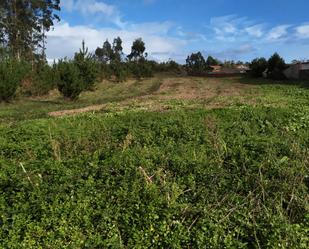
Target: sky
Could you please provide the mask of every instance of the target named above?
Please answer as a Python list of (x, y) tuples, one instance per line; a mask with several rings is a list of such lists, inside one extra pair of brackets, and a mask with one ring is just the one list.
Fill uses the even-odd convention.
[(149, 58), (161, 61), (172, 59), (180, 63), (184, 63), (187, 56), (194, 52), (200, 51), (206, 56), (211, 55), (221, 60), (236, 60), (249, 61), (257, 57), (269, 57), (276, 51), (287, 61), (309, 59), (309, 0), (303, 0), (177, 0), (61, 0), (61, 21), (56, 23), (53, 29), (48, 33), (47, 58), (51, 60), (72, 56), (80, 47), (83, 39), (91, 53), (107, 39), (111, 42), (116, 37), (120, 36), (123, 41), (124, 53), (129, 54), (132, 43), (136, 38), (142, 38), (145, 42)]

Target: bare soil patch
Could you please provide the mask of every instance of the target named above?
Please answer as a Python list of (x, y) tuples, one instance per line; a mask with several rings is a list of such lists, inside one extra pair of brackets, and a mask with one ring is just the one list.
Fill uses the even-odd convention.
[(53, 117), (57, 117), (73, 115), (82, 113), (95, 111), (99, 111), (103, 109), (105, 105), (92, 105), (87, 107), (78, 109), (64, 110), (52, 112), (48, 113), (49, 116)]
[[(229, 101), (222, 103), (222, 101), (215, 101), (220, 97), (230, 97), (244, 96), (248, 95), (248, 90), (254, 88), (255, 86), (239, 83), (234, 79), (227, 79), (205, 78), (199, 77), (170, 77), (161, 79), (162, 83), (158, 89), (152, 93), (137, 97), (134, 97), (118, 102), (115, 109), (121, 110), (133, 104), (139, 109), (157, 111), (163, 111), (167, 108), (162, 101), (177, 100), (193, 100), (202, 101), (207, 109), (219, 108), (227, 105)], [(78, 114), (88, 112), (99, 111), (106, 107), (108, 108), (109, 104), (104, 105), (94, 105), (83, 108), (70, 110), (66, 110), (51, 112), (47, 115), (54, 117), (58, 117)], [(114, 92), (111, 94), (121, 94), (124, 90), (123, 88), (120, 93)], [(143, 87), (143, 83), (141, 82), (139, 87)], [(127, 91), (131, 90), (128, 87)]]

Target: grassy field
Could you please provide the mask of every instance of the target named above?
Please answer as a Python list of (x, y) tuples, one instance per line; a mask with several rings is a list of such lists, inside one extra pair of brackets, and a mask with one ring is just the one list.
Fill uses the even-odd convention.
[[(304, 85), (291, 82), (275, 82), (245, 78), (227, 78), (219, 79), (180, 77), (169, 75), (163, 75), (141, 81), (129, 81), (125, 83), (101, 82), (95, 91), (84, 93), (78, 101), (72, 103), (66, 102), (55, 92), (43, 98), (28, 98), (20, 97), (12, 103), (0, 105), (0, 248), (309, 248), (309, 89)], [(95, 111), (67, 116), (63, 110), (93, 106), (100, 105)], [(50, 117), (49, 112), (60, 111), (58, 117)]]

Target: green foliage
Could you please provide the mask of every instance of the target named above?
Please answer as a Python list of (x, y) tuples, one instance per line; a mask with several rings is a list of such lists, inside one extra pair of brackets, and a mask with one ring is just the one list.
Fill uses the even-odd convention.
[(149, 77), (153, 76), (153, 63), (146, 61), (147, 54), (144, 54), (145, 50), (146, 50), (145, 45), (141, 38), (137, 39), (133, 42), (131, 54), (127, 56), (128, 61), (123, 61), (123, 52), (122, 41), (120, 37), (118, 37), (113, 40), (113, 45), (110, 44), (108, 40), (104, 43), (102, 48), (98, 47), (95, 52), (95, 56), (97, 61), (101, 63), (100, 68), (101, 79), (110, 79), (114, 77), (117, 82), (121, 82), (125, 81), (128, 77), (132, 76), (138, 79)]
[(206, 64), (209, 66), (214, 66), (219, 65), (219, 64), (218, 60), (212, 57), (213, 56), (208, 56), (207, 61), (206, 59)]
[(189, 75), (195, 76), (202, 75), (211, 69), (207, 64), (201, 52), (197, 52), (199, 53), (193, 53), (189, 56), (187, 57), (186, 62), (186, 69)]
[(14, 97), (18, 87), (20, 86), (23, 78), (27, 69), (26, 63), (17, 61), (12, 59), (5, 59), (1, 61), (0, 62), (0, 102), (5, 101), (9, 101)]
[(76, 100), (81, 93), (82, 92), (88, 90), (93, 90), (95, 84), (99, 75), (98, 65), (91, 54), (89, 54), (84, 42), (82, 42), (82, 47), (79, 52), (74, 55), (74, 60), (64, 60), (60, 61), (56, 67), (58, 76), (58, 90), (62, 93), (65, 98), (72, 100)]
[(153, 76), (153, 72), (151, 63), (144, 59), (142, 59), (138, 61), (132, 61), (128, 62), (128, 66), (129, 70), (134, 77), (138, 79), (144, 78), (151, 77)]
[(81, 92), (85, 90), (85, 85), (84, 80), (81, 76), (81, 74), (78, 66), (74, 61), (62, 60), (58, 62), (57, 69), (58, 78), (57, 85), (58, 89), (63, 96), (68, 99), (72, 100), (76, 100), (79, 96)]
[(126, 64), (127, 63), (119, 62), (116, 61), (112, 63), (109, 68), (110, 68), (112, 73), (115, 77), (117, 82), (123, 82), (128, 79), (129, 74), (129, 70)]
[(285, 79), (283, 72), (286, 68), (286, 65), (284, 59), (280, 57), (278, 53), (276, 53), (270, 57), (268, 61), (264, 58), (257, 58), (252, 61), (250, 65), (251, 73), (252, 77), (262, 77), (264, 71), (265, 73), (267, 69), (267, 77), (271, 79), (277, 80), (281, 80)]
[(22, 90), (24, 94), (32, 96), (41, 96), (49, 93), (49, 91), (54, 89), (56, 86), (56, 80), (57, 82), (55, 69), (47, 64), (37, 64), (34, 69), (29, 71), (28, 76), (29, 77), (26, 77), (24, 82), (22, 86)]
[(74, 58), (74, 62), (77, 66), (79, 71), (80, 78), (82, 81), (84, 85), (84, 90), (93, 90), (98, 77), (99, 71), (99, 67), (94, 58), (88, 51), (88, 48), (85, 47), (85, 43), (83, 40), (82, 45), (82, 47), (79, 52), (75, 54)]
[[(257, 108), (241, 106), (233, 108), (209, 111), (199, 110), (156, 113), (90, 114), (69, 118), (28, 121), (12, 126), (8, 125), (0, 127), (0, 214), (0, 247), (5, 248), (194, 248), (308, 248), (308, 190), (304, 177), (309, 174), (307, 165), (309, 139), (307, 129), (302, 126), (293, 131), (285, 129), (295, 110), (275, 108)], [(305, 123), (302, 115), (294, 115), (294, 122)]]
[(278, 53), (273, 54), (268, 61), (268, 77), (272, 79), (279, 80), (285, 79), (283, 72), (286, 68), (286, 65), (284, 59), (281, 57), (280, 57)]
[(60, 0), (16, 0), (13, 1), (9, 0), (0, 0), (0, 42), (6, 44), (14, 58), (18, 59), (24, 58), (31, 59), (33, 63), (35, 54), (38, 49), (42, 49), (42, 54), (45, 55), (45, 40), (46, 36), (45, 32), (49, 31), (54, 24), (54, 20), (59, 21), (60, 19), (56, 12), (60, 11)]
[(106, 40), (103, 45), (102, 48), (98, 47), (95, 52), (96, 58), (102, 63), (106, 64), (111, 62), (113, 57), (113, 51), (112, 46), (108, 40)]
[(137, 61), (144, 58), (144, 53), (146, 49), (144, 41), (143, 42), (142, 38), (139, 38), (134, 41), (131, 48), (131, 52), (128, 56), (129, 60), (133, 60)]
[(266, 59), (264, 58), (256, 58), (250, 63), (251, 75), (254, 77), (261, 77), (263, 76), (263, 72), (265, 72), (268, 67), (268, 64)]

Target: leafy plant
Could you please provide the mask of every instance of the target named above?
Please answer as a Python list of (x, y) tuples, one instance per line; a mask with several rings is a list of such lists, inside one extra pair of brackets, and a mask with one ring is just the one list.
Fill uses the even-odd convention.
[(63, 60), (58, 62), (57, 68), (58, 80), (57, 85), (58, 89), (64, 97), (70, 100), (75, 100), (80, 96), (81, 92), (85, 90), (85, 86), (84, 79), (80, 76), (80, 72), (79, 68), (74, 61), (71, 61)]
[(268, 67), (268, 64), (266, 59), (264, 58), (256, 58), (250, 63), (251, 75), (254, 77), (262, 77), (264, 72), (265, 72)]
[(11, 59), (8, 58), (1, 61), (0, 62), (0, 102), (5, 101), (9, 101), (14, 98), (16, 92), (18, 87), (20, 86), (23, 78), (27, 69), (27, 65), (23, 62), (19, 62), (15, 60)]
[(82, 45), (82, 47), (79, 52), (75, 54), (74, 59), (74, 63), (76, 64), (79, 71), (79, 75), (82, 81), (83, 81), (85, 91), (86, 90), (93, 90), (98, 77), (98, 65), (94, 59), (94, 56), (92, 55), (88, 52), (88, 48), (85, 47), (85, 43), (83, 40)]

